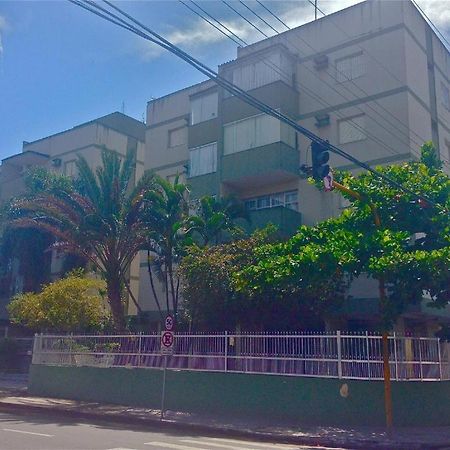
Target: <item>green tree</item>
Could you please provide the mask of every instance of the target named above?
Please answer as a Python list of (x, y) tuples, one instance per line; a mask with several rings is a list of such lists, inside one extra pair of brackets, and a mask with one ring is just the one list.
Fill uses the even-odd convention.
[(129, 287), (127, 277), (131, 262), (148, 240), (147, 224), (142, 218), (144, 195), (152, 185), (154, 176), (146, 172), (134, 188), (135, 151), (129, 151), (123, 160), (114, 151), (102, 150), (102, 165), (95, 170), (91, 169), (84, 157), (79, 157), (77, 164), (79, 175), (74, 185), (47, 172), (34, 175), (33, 182), (35, 189), (32, 195), (15, 200), (10, 208), (9, 217), (14, 226), (45, 230), (57, 239), (56, 248), (71, 253), (76, 253), (85, 258), (97, 269), (106, 283), (107, 295), (116, 327), (120, 329), (125, 327), (123, 286), (127, 289), (138, 310), (141, 310)]
[(224, 232), (234, 235), (243, 235), (243, 230), (235, 223), (239, 219), (243, 219), (248, 220), (248, 215), (242, 202), (233, 196), (229, 196), (218, 199), (211, 196), (204, 196), (198, 202), (195, 214), (190, 217), (189, 224), (193, 231), (200, 236), (200, 244), (204, 246), (216, 245), (220, 242)]
[(343, 193), (352, 205), (337, 218), (330, 219), (314, 227), (301, 227), (298, 233), (283, 244), (269, 244), (256, 251), (258, 257), (254, 263), (235, 275), (237, 287), (248, 293), (266, 291), (271, 289), (281, 295), (295, 293), (316, 302), (319, 306), (334, 301), (333, 290), (337, 292), (337, 299), (346, 298), (346, 288), (355, 277), (365, 274), (384, 283), (388, 294), (381, 299), (382, 321), (379, 328), (387, 331), (407, 306), (423, 301), (424, 292), (428, 295), (430, 304), (439, 307), (447, 305), (449, 300), (450, 276), (449, 242), (450, 230), (450, 178), (441, 170), (431, 146), (427, 143), (423, 149), (423, 159), (419, 161), (376, 168), (381, 172), (413, 192), (426, 197), (439, 207), (420, 200), (415, 195), (402, 192), (370, 173), (354, 176), (348, 173), (337, 173), (337, 179), (358, 196)]
[(79, 272), (75, 272), (66, 277), (44, 286), (40, 293), (23, 293), (14, 297), (8, 307), (12, 321), (27, 327), (34, 331), (59, 332), (82, 332), (99, 330), (109, 322), (109, 316), (101, 293), (105, 288), (105, 282), (95, 279), (86, 278)]
[[(159, 176), (155, 176), (153, 181), (152, 188), (146, 191), (143, 197), (144, 203), (142, 218), (146, 223), (148, 232), (146, 244), (148, 274), (153, 295), (162, 318), (164, 306), (167, 314), (171, 313), (177, 320), (179, 293), (179, 278), (177, 274), (177, 267), (184, 252), (185, 247), (190, 243), (188, 224), (188, 188), (176, 178), (173, 184)], [(160, 298), (155, 280), (162, 282), (164, 299)]]

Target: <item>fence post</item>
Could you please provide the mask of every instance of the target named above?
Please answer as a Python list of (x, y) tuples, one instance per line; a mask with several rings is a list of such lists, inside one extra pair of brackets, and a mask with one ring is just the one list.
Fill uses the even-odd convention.
[(337, 339), (337, 346), (338, 366), (338, 378), (341, 379), (342, 377), (342, 357), (341, 338), (341, 331), (338, 330), (336, 335)]
[(137, 363), (138, 367), (141, 366), (141, 362), (142, 344), (142, 332), (139, 333), (138, 354), (138, 359)]
[(38, 343), (39, 335), (36, 333), (35, 333), (33, 341), (32, 360), (32, 364), (39, 364), (38, 359)]
[(224, 371), (227, 372), (228, 368), (228, 359), (227, 361), (228, 355), (228, 333), (229, 332), (225, 331), (224, 340)]
[(397, 343), (396, 333), (394, 330), (393, 334), (394, 352), (395, 370), (395, 378), (397, 382), (399, 378), (398, 375), (398, 368), (397, 351), (397, 347), (396, 343)]
[(367, 367), (367, 376), (370, 381), (371, 377), (371, 372), (370, 357), (370, 353), (369, 336), (368, 331), (365, 332), (366, 340), (365, 338), (366, 345), (366, 349)]
[(416, 338), (418, 339), (419, 355), (419, 360), (420, 378), (422, 382), (423, 380), (423, 375), (422, 358), (421, 340), (421, 338), (420, 337)]
[(438, 349), (437, 347), (438, 353), (439, 373), (439, 380), (443, 381), (442, 380), (442, 364), (441, 351), (440, 338), (437, 338), (437, 343)]

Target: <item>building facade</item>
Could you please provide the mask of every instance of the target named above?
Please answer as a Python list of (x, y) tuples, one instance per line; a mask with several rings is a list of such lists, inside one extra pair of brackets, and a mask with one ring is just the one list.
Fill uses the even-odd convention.
[[(123, 155), (130, 149), (137, 150), (137, 162), (134, 177), (136, 181), (141, 177), (144, 170), (145, 134), (145, 127), (143, 123), (121, 113), (116, 112), (77, 126), (73, 128), (32, 142), (23, 142), (23, 152), (4, 159), (0, 167), (0, 204), (25, 192), (24, 175), (30, 167), (41, 166), (56, 173), (72, 177), (76, 176), (76, 161), (79, 156), (83, 156), (90, 166), (94, 168), (101, 165), (101, 154), (103, 149), (108, 149)], [(5, 306), (11, 296), (23, 290), (25, 281), (17, 260), (11, 262), (7, 277), (1, 284), (0, 301), (0, 313), (5, 316)], [(57, 279), (63, 267), (64, 255), (53, 251), (51, 256), (50, 269), (50, 279)], [(132, 265), (130, 272), (130, 286), (136, 297), (139, 291), (139, 264), (137, 260)]]
[[(450, 53), (411, 2), (370, 0), (248, 46), (237, 49), (237, 58), (219, 66), (219, 74), (239, 87), (369, 165), (383, 165), (419, 158), (421, 145), (428, 140), (433, 141), (445, 166), (449, 169), (450, 149)], [(312, 224), (339, 213), (346, 205), (337, 194), (322, 193), (308, 183), (302, 165), (311, 165), (310, 141), (284, 124), (250, 106), (209, 80), (148, 102), (145, 166), (171, 181), (177, 174), (185, 178), (193, 196), (234, 194), (246, 203), (254, 229), (272, 221), (287, 236), (301, 224)], [(376, 310), (376, 299), (371, 299), (372, 288), (365, 282), (354, 288), (357, 299), (366, 299), (365, 307), (357, 309), (349, 305), (339, 318), (353, 321), (354, 328), (365, 327)], [(333, 168), (357, 171), (357, 167), (340, 157), (332, 154), (330, 163)], [(410, 329), (418, 319), (423, 322), (425, 311), (412, 311), (405, 317)], [(141, 282), (140, 298), (145, 298), (144, 308), (152, 308), (147, 283)], [(427, 312), (430, 322), (441, 320), (435, 314)], [(146, 264), (141, 263), (142, 279)]]

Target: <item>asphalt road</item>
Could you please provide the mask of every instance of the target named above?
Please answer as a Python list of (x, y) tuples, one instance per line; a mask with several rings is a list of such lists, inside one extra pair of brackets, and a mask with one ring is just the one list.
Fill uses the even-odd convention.
[(31, 414), (21, 415), (0, 413), (0, 450), (168, 450), (298, 450), (327, 450), (327, 447), (310, 447), (249, 441), (238, 439), (198, 435), (186, 432), (152, 429), (114, 423), (81, 421), (76, 419)]

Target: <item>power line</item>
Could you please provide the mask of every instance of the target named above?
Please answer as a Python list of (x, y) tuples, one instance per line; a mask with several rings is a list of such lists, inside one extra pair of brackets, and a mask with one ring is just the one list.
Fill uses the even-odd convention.
[[(378, 125), (404, 145), (410, 147), (409, 140), (412, 140), (420, 150), (421, 145), (425, 140), (412, 130), (409, 130), (405, 124), (388, 110), (376, 101), (373, 101), (395, 120), (408, 131), (408, 133), (398, 129), (391, 131), (369, 114), (358, 107), (357, 108), (360, 112), (366, 115), (370, 118)], [(384, 148), (393, 155), (397, 155), (398, 152), (381, 140), (381, 139), (369, 132), (353, 120), (345, 118), (339, 113), (335, 111), (335, 115), (343, 119), (347, 119), (352, 125), (370, 139)], [(332, 106), (304, 86), (300, 86), (297, 81), (296, 84), (304, 92), (309, 92), (310, 96), (326, 106)], [(335, 92), (347, 100), (351, 100), (341, 92), (337, 91), (334, 86), (331, 85), (324, 80), (320, 78), (321, 81), (328, 86)], [(273, 68), (276, 72), (282, 75), (278, 67), (261, 58), (259, 60), (263, 62), (268, 66)], [(381, 118), (387, 122), (387, 119), (370, 105), (366, 103), (367, 108), (374, 112)], [(367, 96), (367, 92), (356, 84), (353, 80), (348, 80)], [(421, 142), (416, 141), (410, 137), (409, 131), (418, 136)], [(346, 86), (344, 84), (344, 88), (358, 99), (360, 98)], [(314, 51), (317, 52), (307, 41), (300, 37), (300, 39)], [(404, 142), (398, 135), (398, 131), (407, 138)], [(207, 13), (214, 20), (221, 25), (224, 26), (219, 20)], [(412, 153), (420, 157), (420, 154), (411, 148), (410, 149)], [(290, 77), (289, 74), (284, 73), (288, 82)], [(290, 43), (300, 52), (301, 52), (297, 45)], [(328, 72), (331, 77), (337, 81), (337, 78)], [(248, 45), (243, 39), (236, 35), (235, 36)], [(305, 66), (306, 69), (315, 75), (312, 70)], [(440, 158), (446, 162), (448, 161), (444, 158)], [(390, 121), (388, 125), (393, 126)]]
[(263, 18), (259, 15), (251, 8), (247, 5), (241, 0), (239, 0), (239, 4), (240, 3), (253, 14), (258, 18), (265, 24), (274, 31), (275, 31), (275, 33), (279, 34), (278, 30), (277, 30), (271, 25)]
[(270, 37), (259, 28), (255, 25), (238, 11), (226, 1), (224, 0), (222, 0), (222, 3), (226, 5), (227, 7), (233, 11), (249, 24), (251, 26), (258, 31), (265, 37), (267, 38)]
[(289, 30), (292, 29), (283, 21), (275, 14), (260, 1), (258, 0), (255, 1), (270, 14), (283, 25)]
[(227, 34), (221, 29), (218, 27), (207, 18), (203, 16), (192, 8), (186, 3), (182, 0), (179, 0), (180, 4), (181, 3), (187, 8), (195, 14), (200, 17), (217, 30), (222, 34), (232, 40), (239, 46), (241, 45), (240, 42), (236, 41), (233, 37)]
[(191, 0), (191, 3), (195, 5), (196, 7), (213, 20), (214, 20), (221, 26), (225, 29), (233, 36), (243, 43), (244, 45), (248, 45), (247, 43), (238, 36), (228, 27), (223, 23), (219, 21), (212, 16), (204, 9), (197, 3), (193, 0)]
[[(400, 130), (396, 129), (395, 132), (388, 129), (374, 118), (357, 106), (356, 108), (362, 113), (369, 117), (383, 129), (408, 147), (410, 147), (409, 142), (410, 136)], [(387, 150), (390, 154), (395, 155), (399, 154), (395, 150), (376, 136), (364, 129), (353, 120), (351, 119), (347, 119), (351, 122), (353, 126), (373, 141)], [(326, 106), (331, 107), (333, 106), (325, 101), (305, 86), (301, 86), (297, 81), (296, 84), (303, 92), (307, 92), (314, 99)], [(333, 86), (321, 78), (318, 79), (325, 84), (337, 94), (347, 100), (354, 100), (346, 96), (341, 92), (340, 92)], [(397, 118), (376, 101), (374, 102), (383, 109), (402, 125), (407, 129), (406, 125)], [(373, 111), (384, 120), (386, 120), (384, 116), (368, 104), (366, 103), (367, 108)], [(408, 140), (404, 141), (398, 137), (397, 131), (400, 131)], [(355, 93), (351, 92), (347, 86), (343, 85), (344, 88), (358, 99), (360, 98)], [(317, 52), (307, 41), (300, 37), (300, 39), (314, 51)], [(348, 80), (362, 91), (368, 96), (367, 92), (357, 86), (352, 80)], [(307, 66), (303, 67), (315, 76), (316, 74)], [(335, 111), (335, 115), (342, 119), (346, 119), (339, 113)], [(291, 43), (291, 45), (297, 49), (301, 54), (301, 50), (296, 45)], [(328, 72), (331, 78), (338, 82), (338, 79)], [(274, 66), (274, 70), (281, 75), (281, 71)], [(419, 156), (419, 153), (414, 151), (411, 147), (411, 152)], [(420, 149), (421, 144), (414, 141)], [(290, 76), (285, 74), (288, 81)], [(265, 62), (262, 58), (258, 60)]]
[[(297, 131), (311, 140), (324, 146), (330, 151), (343, 157), (360, 167), (372, 173), (381, 180), (383, 180), (393, 186), (429, 204), (438, 208), (443, 209), (447, 212), (445, 208), (422, 195), (415, 192), (397, 182), (386, 175), (372, 168), (351, 155), (324, 140), (286, 116), (262, 102), (222, 77), (216, 72), (176, 46), (107, 0), (102, 1), (126, 18), (150, 34), (150, 36), (134, 26), (128, 23), (110, 11), (105, 10), (94, 2), (89, 0), (84, 0), (84, 4), (77, 0), (67, 0), (90, 11), (109, 21), (150, 41), (168, 50), (182, 59), (214, 81), (220, 86), (240, 98), (244, 98), (246, 103), (292, 127)], [(106, 15), (94, 10), (106, 11)]]
[[(260, 101), (240, 88), (223, 78), (217, 73), (161, 36), (138, 21), (107, 0), (103, 0), (105, 3), (142, 28), (158, 39), (157, 43), (162, 46), (160, 42), (169, 47), (171, 52), (175, 54), (206, 75), (222, 87), (240, 98), (245, 98), (246, 103), (251, 105), (263, 112), (274, 117), (292, 127), (297, 131), (311, 140), (324, 146), (329, 150), (338, 155), (348, 160), (358, 166), (372, 173), (379, 178), (404, 191), (436, 207), (443, 208), (443, 207), (421, 195), (414, 192), (384, 174), (379, 172), (351, 155), (326, 141), (273, 108)], [(95, 3), (89, 0), (83, 1), (93, 4), (98, 7)]]

